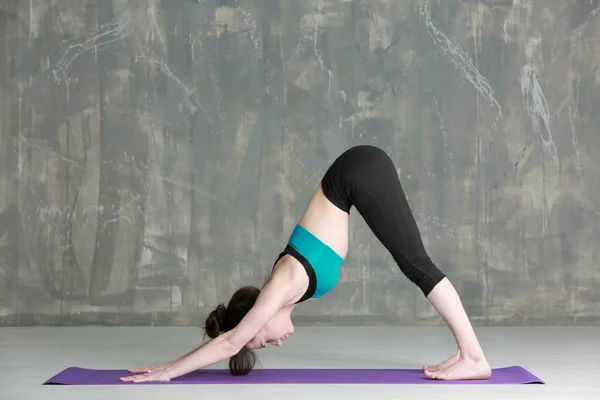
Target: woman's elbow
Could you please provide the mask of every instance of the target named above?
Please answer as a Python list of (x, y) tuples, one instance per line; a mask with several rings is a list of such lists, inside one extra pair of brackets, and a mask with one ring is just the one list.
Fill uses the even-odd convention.
[(233, 335), (231, 331), (223, 334), (223, 341), (222, 343), (224, 347), (227, 357), (232, 357), (241, 351), (245, 344)]

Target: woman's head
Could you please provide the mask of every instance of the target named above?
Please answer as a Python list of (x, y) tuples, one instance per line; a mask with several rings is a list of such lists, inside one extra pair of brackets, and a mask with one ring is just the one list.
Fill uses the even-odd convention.
[[(293, 326), (290, 315), (293, 307), (285, 307), (276, 313), (273, 317), (249, 343), (238, 353), (229, 359), (229, 370), (234, 375), (247, 375), (254, 367), (257, 358), (252, 350), (264, 347), (269, 344), (279, 346), (293, 331)], [(205, 322), (205, 332), (211, 338), (215, 338), (221, 334), (234, 329), (254, 305), (260, 293), (260, 289), (253, 286), (246, 286), (239, 289), (234, 293), (226, 307), (222, 303), (210, 313)]]

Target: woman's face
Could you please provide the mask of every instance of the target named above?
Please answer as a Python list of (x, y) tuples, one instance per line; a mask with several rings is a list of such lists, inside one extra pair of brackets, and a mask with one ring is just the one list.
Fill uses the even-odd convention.
[(257, 349), (265, 347), (268, 345), (280, 346), (284, 340), (294, 333), (294, 328), (291, 319), (291, 308), (281, 308), (251, 341), (245, 346), (251, 349)]

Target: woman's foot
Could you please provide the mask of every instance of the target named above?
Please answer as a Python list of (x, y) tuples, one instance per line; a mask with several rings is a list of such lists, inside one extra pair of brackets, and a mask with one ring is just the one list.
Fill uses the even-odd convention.
[(430, 379), (441, 380), (486, 380), (490, 378), (492, 374), (492, 371), (487, 361), (483, 358), (478, 359), (468, 358), (459, 358), (459, 360), (445, 368), (435, 372), (433, 372), (427, 369), (424, 370), (425, 375)]
[(452, 358), (441, 364), (439, 370), (433, 371), (428, 368), (424, 369), (425, 374), (429, 379), (452, 380), (477, 379), (488, 379), (491, 375), (491, 369), (484, 356), (480, 345), (457, 292), (448, 279), (444, 277), (426, 297), (450, 329), (456, 341), (459, 352), (458, 360), (452, 363)]
[(434, 366), (425, 366), (423, 369), (430, 372), (437, 372), (445, 369), (458, 361), (459, 361), (460, 355), (460, 351), (456, 351), (458, 352), (446, 360), (439, 364)]

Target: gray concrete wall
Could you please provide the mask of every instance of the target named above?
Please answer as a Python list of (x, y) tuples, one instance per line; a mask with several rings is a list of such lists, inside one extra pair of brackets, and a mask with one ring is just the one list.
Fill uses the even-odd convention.
[[(170, 1), (148, 0), (12, 0), (0, 4), (0, 324), (198, 324), (214, 306), (243, 284), (261, 284), (330, 162), (347, 147), (366, 142), (384, 148), (395, 161), (430, 255), (455, 283), (475, 324), (559, 324), (597, 323), (600, 319), (600, 160), (600, 2), (596, 0), (324, 0)], [(415, 287), (404, 277), (355, 211), (351, 218), (350, 251), (337, 288), (320, 301), (299, 306), (297, 320), (306, 323), (441, 323)]]

